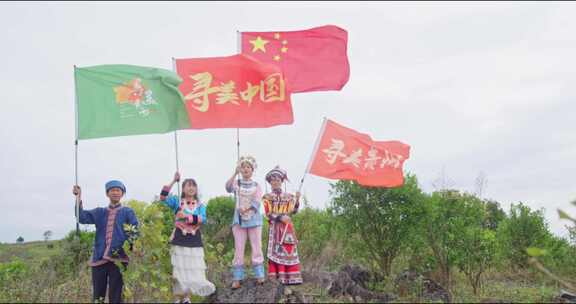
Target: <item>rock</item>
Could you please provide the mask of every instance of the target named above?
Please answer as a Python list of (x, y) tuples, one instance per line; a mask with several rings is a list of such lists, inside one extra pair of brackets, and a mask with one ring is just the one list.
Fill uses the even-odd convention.
[[(308, 303), (307, 299), (299, 292), (293, 288), (287, 287), (275, 280), (266, 280), (263, 285), (258, 285), (255, 279), (251, 278), (243, 281), (241, 286), (239, 289), (233, 290), (229, 287), (217, 289), (215, 293), (206, 299), (206, 303)], [(230, 286), (231, 282), (226, 286)]]
[(314, 281), (319, 283), (320, 287), (327, 290), (329, 296), (336, 297), (349, 296), (353, 301), (357, 298), (360, 298), (363, 302), (375, 300), (382, 302), (389, 302), (396, 298), (395, 296), (383, 293), (374, 292), (365, 288), (366, 284), (371, 276), (369, 272), (359, 267), (346, 265), (337, 273), (321, 272), (313, 274), (307, 274), (304, 278), (305, 282), (309, 282)]
[(576, 294), (569, 292), (565, 290), (561, 290), (560, 293), (560, 295), (555, 298), (556, 302), (563, 303), (576, 303)]
[(431, 279), (424, 276), (423, 275), (411, 270), (405, 270), (398, 275), (394, 281), (399, 295), (404, 296), (409, 293), (414, 293), (421, 294), (423, 298), (432, 301), (441, 301), (445, 303), (451, 303), (451, 298), (450, 293), (437, 283)]
[(423, 278), (423, 276), (414, 271), (410, 270), (406, 270), (397, 275), (394, 281), (398, 294), (403, 297), (420, 289)]
[(451, 297), (450, 293), (437, 283), (430, 279), (425, 278), (423, 281), (424, 285), (424, 297), (432, 301), (436, 301), (440, 300), (444, 303), (451, 303)]
[(284, 286), (276, 281), (270, 280), (266, 280), (263, 285), (258, 285), (255, 279), (251, 278), (243, 281), (241, 286), (239, 289), (233, 290), (229, 287), (215, 290), (217, 291), (207, 299), (207, 303), (278, 303), (282, 298), (284, 294)]
[[(372, 277), (371, 273), (360, 267), (347, 265), (338, 272), (329, 272), (321, 271), (313, 273), (305, 272), (302, 273), (304, 285), (315, 285), (320, 288), (327, 291), (329, 296), (336, 297), (344, 297), (354, 302), (361, 302), (376, 301), (384, 303), (394, 300), (395, 296), (383, 293), (374, 292), (365, 288)], [(231, 277), (227, 276), (223, 282), (227, 282), (226, 288), (217, 289), (215, 293), (206, 300), (209, 303), (309, 303), (314, 301), (312, 296), (306, 297), (299, 291), (299, 287), (285, 286), (275, 280), (268, 280), (262, 285), (257, 285), (255, 279), (249, 279), (244, 281), (239, 289), (233, 290), (227, 286), (231, 285)]]
[(366, 283), (370, 281), (372, 277), (371, 273), (367, 270), (359, 266), (345, 265), (346, 266), (342, 267), (341, 271), (348, 273), (348, 274), (353, 281), (364, 288), (368, 288), (367, 287)]

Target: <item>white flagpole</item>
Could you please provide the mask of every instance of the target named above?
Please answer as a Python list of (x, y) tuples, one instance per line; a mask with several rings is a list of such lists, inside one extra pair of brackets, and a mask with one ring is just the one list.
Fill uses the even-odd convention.
[(301, 192), (302, 186), (303, 188), (304, 180), (306, 175), (310, 170), (311, 165), (313, 156), (315, 155), (318, 149), (320, 143), (320, 139), (321, 139), (324, 132), (327, 120), (324, 116), (320, 131), (313, 148), (312, 153), (309, 159), (307, 167), (304, 173), (299, 186), (298, 191), (299, 192)]
[[(177, 130), (174, 130), (174, 138), (175, 150), (176, 170), (178, 172), (180, 172), (179, 166), (178, 147), (178, 141)], [(176, 58), (172, 57), (172, 67), (174, 72), (177, 73), (175, 59)], [(177, 184), (178, 198), (180, 199), (181, 194), (180, 183), (178, 180)]]
[[(241, 32), (237, 30), (237, 51), (239, 55), (241, 52)], [(239, 162), (240, 154), (240, 149), (239, 132), (239, 128), (237, 128), (237, 146), (238, 160)]]
[[(78, 186), (78, 140), (79, 128), (78, 123), (79, 125), (78, 110), (78, 101), (77, 86), (76, 65), (74, 65), (74, 96), (75, 94), (74, 103), (75, 127), (75, 139), (74, 143), (75, 147), (74, 161), (75, 179), (75, 185)], [(80, 203), (79, 196), (76, 194), (75, 214), (76, 218), (76, 234), (79, 238), (80, 233), (79, 228), (79, 207)]]
[[(239, 128), (236, 128), (237, 150), (237, 166), (240, 159), (240, 145), (239, 132)], [(241, 32), (237, 30), (237, 51), (240, 55), (241, 51)], [(238, 208), (239, 204), (239, 195), (236, 195), (236, 205)], [(238, 174), (237, 177), (238, 183), (237, 181), (239, 187), (240, 181), (240, 174)]]

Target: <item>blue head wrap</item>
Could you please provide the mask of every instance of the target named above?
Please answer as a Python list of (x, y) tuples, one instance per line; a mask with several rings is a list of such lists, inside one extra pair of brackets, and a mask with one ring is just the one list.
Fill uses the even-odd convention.
[(108, 193), (109, 190), (113, 188), (119, 188), (124, 192), (122, 193), (126, 193), (126, 188), (124, 184), (120, 181), (116, 180), (111, 180), (105, 184), (106, 193)]

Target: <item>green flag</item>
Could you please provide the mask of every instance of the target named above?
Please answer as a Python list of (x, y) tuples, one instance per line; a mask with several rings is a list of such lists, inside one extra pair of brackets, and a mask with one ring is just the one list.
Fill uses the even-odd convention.
[(164, 133), (179, 129), (185, 129), (190, 127), (189, 121), (183, 97), (178, 88), (182, 80), (177, 74), (171, 71), (157, 68), (135, 66), (131, 65), (101, 65), (75, 69), (75, 75), (78, 112), (78, 139), (157, 133)]

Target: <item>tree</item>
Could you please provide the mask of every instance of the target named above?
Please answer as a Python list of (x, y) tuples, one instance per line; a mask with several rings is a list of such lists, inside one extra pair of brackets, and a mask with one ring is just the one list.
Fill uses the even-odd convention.
[(529, 266), (528, 261), (528, 256), (525, 249), (532, 247), (544, 248), (548, 239), (550, 238), (550, 233), (544, 217), (543, 210), (532, 211), (530, 208), (522, 203), (512, 204), (509, 217), (501, 223), (497, 230), (499, 255), (510, 262), (515, 268), (525, 268)]
[(456, 262), (458, 267), (466, 276), (472, 288), (475, 295), (477, 295), (482, 285), (482, 274), (492, 265), (496, 250), (496, 236), (494, 231), (473, 226), (473, 227), (466, 227), (461, 236), (461, 246), (456, 249), (459, 253)]
[(484, 200), (484, 205), (485, 203), (486, 217), (482, 227), (493, 230), (497, 229), (499, 224), (506, 218), (506, 214), (497, 201), (489, 200)]
[(125, 204), (133, 209), (139, 222), (138, 229), (125, 223), (124, 228), (131, 236), (130, 241), (133, 245), (131, 249), (128, 241), (124, 246), (125, 251), (130, 253), (131, 262), (124, 272), (124, 277), (125, 298), (126, 302), (169, 302), (171, 297), (171, 273), (172, 269), (170, 257), (170, 248), (168, 244), (170, 235), (166, 233), (174, 228), (174, 221), (168, 221), (166, 214), (170, 215), (169, 208), (157, 203), (148, 204), (140, 201), (132, 200)]
[(569, 234), (569, 238), (571, 245), (576, 246), (576, 225), (572, 226), (569, 226), (567, 225), (565, 226), (568, 231)]
[(346, 241), (351, 242), (356, 241), (355, 247), (357, 247), (356, 254), (360, 257), (368, 260), (375, 261), (376, 266), (387, 277), (390, 273), (393, 260), (409, 243), (414, 227), (418, 225), (423, 209), (419, 207), (423, 198), (422, 192), (418, 185), (416, 177), (412, 175), (407, 175), (403, 186), (395, 188), (371, 187), (364, 187), (355, 182), (342, 180), (332, 185), (331, 193), (334, 197), (330, 206), (331, 211), (338, 219), (342, 220), (347, 230)]
[(235, 205), (234, 198), (229, 196), (219, 196), (208, 200), (206, 212), (207, 214), (207, 224), (203, 226), (203, 232), (206, 236), (206, 240), (214, 245), (218, 243), (222, 243), (224, 252), (231, 251), (234, 245), (230, 225), (232, 224)]
[(483, 227), (487, 213), (485, 204), (476, 196), (469, 194), (463, 194), (455, 190), (444, 190), (434, 192), (429, 198), (425, 205), (426, 214), (423, 218), (422, 233), (433, 253), (442, 276), (442, 283), (449, 289), (451, 285), (452, 268), (457, 265), (467, 276), (476, 293), (480, 283), (481, 275), (491, 263), (494, 251), (493, 240), (493, 234), (488, 233)]
[(19, 236), (16, 241), (18, 243), (23, 243), (24, 242), (24, 238), (21, 236)]
[(49, 231), (45, 231), (43, 234), (44, 238), (46, 242), (50, 239), (52, 235), (52, 231), (48, 230)]
[(337, 263), (339, 259), (344, 253), (340, 245), (342, 243), (338, 238), (338, 234), (341, 230), (338, 222), (328, 209), (316, 209), (309, 207), (304, 196), (302, 202), (297, 214), (292, 217), (292, 219), (298, 240), (298, 253), (302, 261), (306, 261), (307, 269), (313, 269), (320, 270), (321, 267), (332, 264)]
[[(529, 263), (543, 273), (557, 282), (571, 293), (570, 298), (576, 291), (576, 280), (561, 277), (552, 272), (543, 265), (539, 259), (540, 257), (548, 255), (546, 251), (536, 247), (526, 248), (527, 255), (530, 255)], [(567, 240), (556, 239), (554, 243), (563, 243), (568, 246), (559, 246), (564, 248), (569, 247), (570, 253), (565, 255), (571, 257), (573, 263), (562, 265), (565, 269), (568, 269), (569, 275), (573, 277), (573, 270), (576, 263), (576, 256), (574, 251), (574, 247), (569, 244)], [(566, 226), (569, 230), (571, 240), (574, 241), (574, 236), (576, 224), (576, 219), (567, 214), (564, 210), (558, 209), (559, 218), (562, 219), (571, 221), (573, 226)], [(576, 200), (570, 202), (576, 206)], [(569, 292), (562, 292), (561, 297)]]

